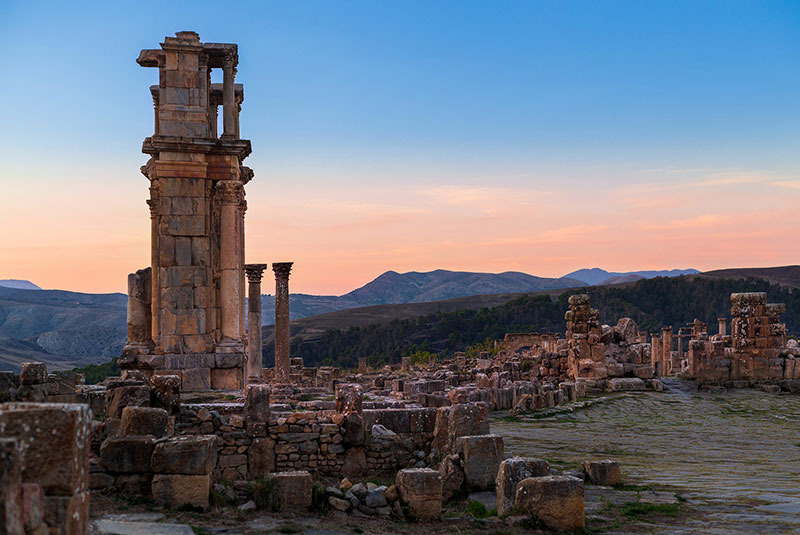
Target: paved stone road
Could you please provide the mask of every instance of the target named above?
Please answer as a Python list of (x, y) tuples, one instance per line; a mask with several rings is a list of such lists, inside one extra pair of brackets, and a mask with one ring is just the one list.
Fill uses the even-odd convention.
[[(492, 421), (492, 432), (504, 435), (507, 453), (545, 458), (556, 467), (571, 467), (584, 460), (609, 458), (621, 462), (625, 484), (649, 485), (676, 493), (687, 500), (688, 509), (676, 519), (659, 519), (640, 527), (651, 533), (685, 534), (696, 533), (718, 534), (745, 533), (771, 534), (800, 533), (800, 397), (770, 394), (752, 390), (734, 390), (719, 394), (692, 392), (691, 386), (678, 380), (668, 380), (668, 390), (662, 393), (646, 392), (608, 396), (605, 400), (582, 409), (545, 418), (526, 417), (520, 422)], [(591, 504), (594, 492), (587, 492), (587, 511), (599, 511), (604, 508)], [(608, 493), (600, 493), (599, 500), (606, 502)]]

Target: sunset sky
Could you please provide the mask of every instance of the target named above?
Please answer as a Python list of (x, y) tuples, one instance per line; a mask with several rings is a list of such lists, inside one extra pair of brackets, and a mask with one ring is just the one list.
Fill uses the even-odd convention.
[(154, 131), (149, 85), (157, 83), (157, 72), (134, 63), (140, 49), (154, 47), (178, 30), (197, 30), (202, 41), (239, 43), (238, 81), (245, 87), (240, 134), (252, 141), (253, 153), (246, 161), (256, 174), (247, 188), (247, 262), (294, 261), (292, 292), (342, 295), (387, 270), (521, 271), (540, 276), (559, 276), (586, 266), (614, 271), (678, 268), (701, 269), (800, 264), (800, 1), (490, 1), (82, 2), (0, 1), (0, 93), (5, 128), (0, 129), (0, 278), (25, 278), (45, 287), (90, 292), (125, 291), (127, 274), (149, 264), (148, 182), (140, 173), (142, 140)]

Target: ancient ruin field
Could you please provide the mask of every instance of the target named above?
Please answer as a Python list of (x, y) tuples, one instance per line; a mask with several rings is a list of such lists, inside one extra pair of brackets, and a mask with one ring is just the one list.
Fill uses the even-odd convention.
[[(586, 458), (608, 458), (621, 462), (624, 483), (632, 490), (622, 493), (604, 493), (591, 486), (586, 487), (586, 524), (602, 533), (629, 533), (632, 520), (645, 521), (648, 527), (638, 526), (634, 532), (673, 534), (797, 533), (800, 528), (800, 437), (793, 422), (800, 414), (800, 397), (780, 396), (755, 390), (733, 390), (718, 394), (693, 392), (693, 385), (674, 379), (665, 379), (668, 390), (659, 393), (641, 392), (596, 398), (587, 408), (561, 411), (549, 417), (535, 414), (517, 420), (497, 419), (492, 422), (492, 432), (503, 434), (509, 454), (542, 457), (558, 468), (577, 467)], [(658, 514), (658, 507), (642, 506), (640, 514), (632, 512), (628, 502), (665, 502), (677, 506), (665, 509), (670, 514)]]

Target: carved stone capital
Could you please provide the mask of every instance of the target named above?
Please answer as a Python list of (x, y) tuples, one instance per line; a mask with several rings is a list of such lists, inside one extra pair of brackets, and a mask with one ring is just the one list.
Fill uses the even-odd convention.
[(276, 279), (288, 280), (289, 276), (293, 263), (294, 262), (283, 262), (281, 263), (273, 263), (272, 268), (275, 275)]
[(264, 270), (267, 268), (267, 264), (245, 264), (244, 268), (247, 275), (248, 282), (252, 283), (257, 282), (261, 282)]
[(240, 204), (243, 200), (244, 194), (244, 190), (241, 182), (234, 180), (219, 180), (216, 185), (216, 192), (219, 202), (223, 204)]

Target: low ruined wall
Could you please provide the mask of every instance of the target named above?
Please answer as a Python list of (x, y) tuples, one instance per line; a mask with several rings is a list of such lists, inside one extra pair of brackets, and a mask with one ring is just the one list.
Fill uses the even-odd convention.
[[(354, 433), (346, 428), (343, 415), (330, 410), (283, 413), (274, 413), (265, 428), (249, 429), (245, 422), (242, 403), (183, 405), (174, 432), (179, 435), (217, 435), (221, 442), (214, 474), (214, 481), (228, 481), (252, 479), (269, 472), (305, 470), (318, 476), (341, 477), (342, 473), (373, 472), (391, 472), (412, 465), (418, 452), (429, 453), (434, 430), (436, 409), (393, 409), (363, 410), (362, 440), (352, 439)], [(395, 434), (372, 437), (371, 430), (377, 423)]]

